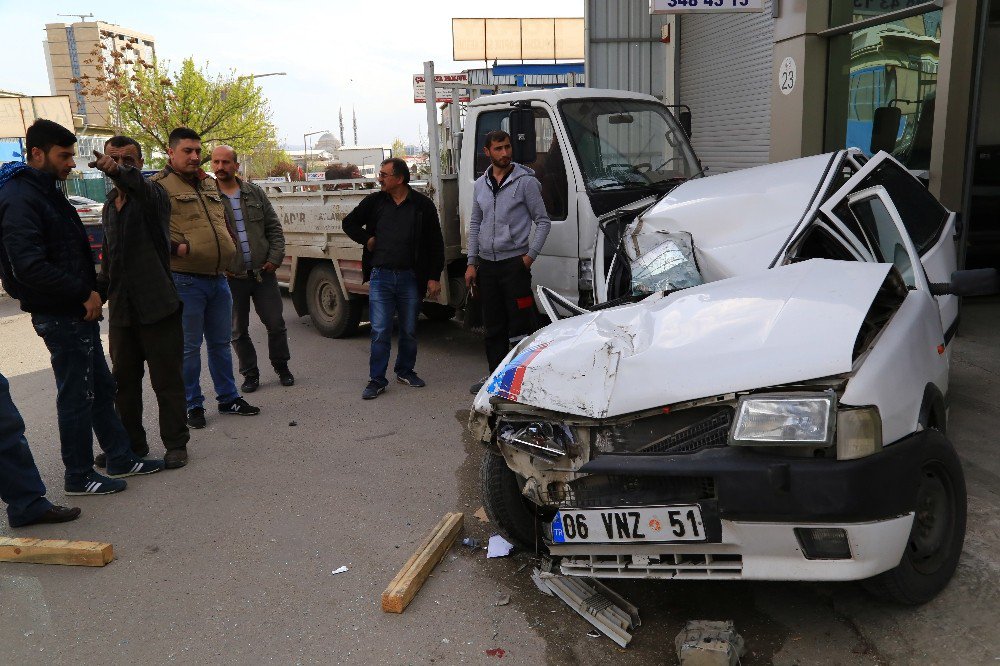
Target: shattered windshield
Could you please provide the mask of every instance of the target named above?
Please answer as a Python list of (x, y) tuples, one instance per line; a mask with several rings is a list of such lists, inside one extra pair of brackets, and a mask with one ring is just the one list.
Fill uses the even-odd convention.
[(686, 234), (640, 234), (633, 237), (638, 257), (631, 262), (632, 284), (632, 295), (642, 295), (665, 291), (672, 291), (700, 285), (703, 281), (695, 260), (690, 236)]
[(560, 106), (589, 191), (641, 188), (657, 189), (691, 177), (698, 172), (697, 163), (683, 130), (665, 106), (657, 103), (623, 99), (582, 99), (563, 101)]

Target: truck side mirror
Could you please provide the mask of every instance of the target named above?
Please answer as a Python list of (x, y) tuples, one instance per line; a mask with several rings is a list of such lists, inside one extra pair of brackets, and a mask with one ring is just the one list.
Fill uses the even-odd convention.
[(537, 158), (534, 112), (529, 108), (514, 108), (509, 115), (509, 124), (512, 147), (512, 160), (522, 164), (529, 164), (535, 162)]
[(872, 136), (870, 146), (870, 153), (875, 154), (881, 150), (891, 154), (895, 146), (901, 119), (901, 109), (895, 106), (891, 107), (880, 107), (875, 110), (873, 115)]
[(981, 296), (986, 296), (1000, 294), (1000, 273), (994, 268), (960, 270), (952, 273), (951, 283), (936, 283), (929, 285), (932, 295)]
[(690, 110), (681, 110), (678, 114), (678, 120), (687, 137), (690, 138), (692, 135), (692, 115)]

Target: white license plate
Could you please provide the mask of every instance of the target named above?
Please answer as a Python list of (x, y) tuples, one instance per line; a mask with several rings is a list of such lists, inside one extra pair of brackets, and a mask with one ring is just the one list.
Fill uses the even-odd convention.
[(673, 505), (672, 506), (593, 509), (564, 509), (558, 512), (552, 521), (553, 543), (598, 543), (643, 542), (702, 541), (706, 538), (699, 505)]

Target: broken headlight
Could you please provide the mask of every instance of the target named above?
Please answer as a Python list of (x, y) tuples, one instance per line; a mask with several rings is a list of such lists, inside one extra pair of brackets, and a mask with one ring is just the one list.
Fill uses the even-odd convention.
[(836, 395), (832, 391), (821, 393), (762, 394), (746, 396), (740, 399), (737, 409), (737, 414), (730, 438), (731, 445), (756, 446), (809, 446), (826, 447), (832, 444), (835, 425)]
[(501, 443), (547, 459), (554, 459), (567, 455), (573, 446), (574, 441), (570, 429), (565, 425), (546, 422), (503, 422), (497, 430), (497, 439)]
[(837, 443), (837, 460), (845, 460), (862, 458), (882, 451), (883, 447), (881, 418), (877, 407), (872, 406), (853, 409), (842, 409), (838, 414), (838, 419), (836, 439)]

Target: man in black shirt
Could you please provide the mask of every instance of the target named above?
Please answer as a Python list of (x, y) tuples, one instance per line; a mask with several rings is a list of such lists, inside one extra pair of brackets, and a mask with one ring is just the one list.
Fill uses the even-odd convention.
[(437, 212), (432, 201), (409, 187), (409, 170), (403, 159), (391, 158), (382, 162), (378, 176), (382, 190), (365, 198), (342, 222), (345, 233), (364, 247), (362, 261), (364, 280), (370, 282), (369, 294), (371, 331), (370, 379), (362, 394), (362, 399), (373, 399), (386, 390), (389, 381), (385, 378), (390, 354), (393, 316), (399, 316), (399, 345), (394, 370), (398, 381), (412, 387), (424, 387), (425, 383), (414, 371), (417, 352), (416, 323), (423, 294), (434, 300), (440, 293), (440, 276), (444, 267), (444, 248)]

